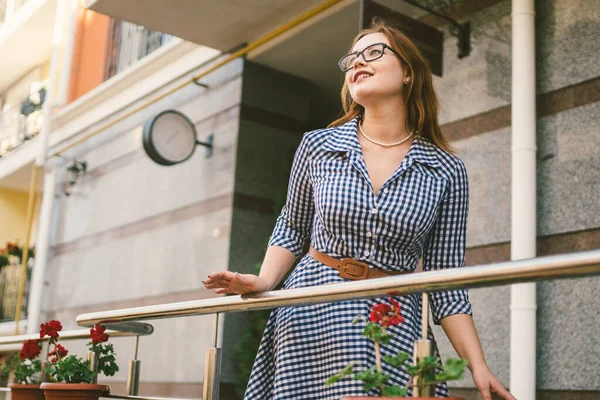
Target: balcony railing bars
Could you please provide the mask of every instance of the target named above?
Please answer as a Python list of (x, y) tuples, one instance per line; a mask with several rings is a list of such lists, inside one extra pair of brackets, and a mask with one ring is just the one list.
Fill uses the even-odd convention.
[[(18, 263), (13, 265), (8, 265), (0, 268), (0, 322), (14, 321), (15, 316), (18, 293), (21, 277), (22, 266)], [(26, 316), (27, 314), (28, 297), (30, 277), (28, 272), (25, 285), (24, 300), (21, 307), (21, 315)]]
[(5, 23), (10, 20), (15, 13), (29, 0), (0, 0), (0, 27)]
[(207, 350), (204, 384), (203, 400), (218, 400), (220, 373), (220, 349), (216, 345), (218, 314), (222, 312), (233, 312), (340, 301), (354, 299), (401, 295), (452, 289), (486, 287), (543, 280), (571, 278), (596, 275), (600, 275), (600, 250), (589, 251), (542, 257), (494, 264), (396, 276), (378, 279), (349, 282), (304, 288), (269, 292), (242, 296), (228, 296), (215, 299), (201, 300), (84, 314), (77, 317), (77, 323), (81, 326), (91, 326), (97, 323), (114, 323), (210, 314), (215, 314), (213, 346)]
[[(213, 299), (184, 302), (83, 314), (77, 317), (77, 323), (81, 326), (91, 326), (97, 323), (101, 323), (111, 329), (125, 330), (144, 325), (137, 325), (137, 321), (209, 314), (215, 314), (213, 330), (213, 346), (207, 350), (202, 400), (218, 400), (220, 374), (220, 349), (216, 347), (216, 339), (218, 332), (218, 317), (220, 312), (231, 312), (340, 301), (355, 299), (394, 296), (453, 289), (486, 287), (544, 280), (571, 278), (600, 275), (600, 250), (589, 251), (455, 269), (419, 273), (369, 280), (349, 282), (312, 287), (268, 292), (242, 296), (229, 296)], [(129, 395), (112, 395), (108, 397), (135, 400), (165, 400), (165, 398), (149, 397), (142, 397), (128, 390)], [(0, 345), (27, 340), (26, 336), (0, 339)], [(135, 377), (130, 368), (130, 381), (135, 382)]]
[(159, 32), (129, 22), (112, 19), (111, 24), (110, 33), (111, 43), (108, 49), (105, 79), (108, 79), (128, 68), (139, 60), (152, 52), (171, 40), (172, 36)]
[(4, 156), (33, 138), (40, 132), (43, 121), (43, 115), (41, 110), (45, 99), (45, 88), (41, 88), (39, 91), (35, 92), (13, 105), (7, 105), (0, 114), (0, 157)]
[[(136, 396), (139, 385), (139, 374), (140, 362), (137, 358), (139, 339), (140, 336), (152, 335), (154, 329), (152, 325), (145, 323), (134, 323), (108, 324), (106, 332), (109, 336), (116, 337), (135, 337), (135, 342), (134, 359), (130, 360), (127, 387), (128, 395), (121, 398), (139, 399), (143, 399)], [(15, 352), (19, 351), (26, 340), (39, 340), (39, 334), (26, 334), (24, 335), (19, 335), (0, 337), (0, 352)], [(83, 339), (89, 339), (90, 330), (86, 329), (64, 331), (60, 333), (60, 340), (63, 341)], [(0, 387), (0, 392), (7, 392), (11, 389)], [(49, 351), (43, 349), (41, 354), (47, 354)], [(42, 339), (45, 345), (49, 338)], [(109, 397), (119, 397), (114, 395)], [(42, 370), (46, 369), (43, 366)]]

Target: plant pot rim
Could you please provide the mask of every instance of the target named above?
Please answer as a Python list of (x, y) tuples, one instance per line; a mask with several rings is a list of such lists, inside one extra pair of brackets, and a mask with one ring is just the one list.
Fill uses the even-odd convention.
[(110, 391), (107, 385), (92, 384), (84, 383), (57, 383), (45, 382), (40, 385), (40, 388), (44, 390), (91, 390), (109, 393)]
[(10, 383), (8, 386), (8, 388), (15, 389), (32, 389), (39, 388), (41, 384), (40, 383), (34, 384), (26, 384)]
[[(393, 397), (385, 396), (379, 397), (357, 396), (346, 396), (341, 398), (341, 400), (357, 400), (378, 399), (389, 399), (394, 400), (402, 398), (400, 397)], [(407, 398), (411, 399), (432, 400), (436, 400), (440, 398), (435, 397), (404, 397)], [(448, 397), (450, 398), (446, 398), (446, 400), (466, 400), (462, 397)]]

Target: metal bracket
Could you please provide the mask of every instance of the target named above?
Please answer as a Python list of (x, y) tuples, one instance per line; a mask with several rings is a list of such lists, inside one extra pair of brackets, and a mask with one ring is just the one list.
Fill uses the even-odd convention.
[(206, 89), (210, 88), (209, 87), (209, 86), (200, 82), (199, 81), (198, 79), (194, 79), (193, 82), (195, 84), (198, 86), (202, 87)]
[(206, 142), (205, 142), (196, 141), (197, 146), (198, 145), (204, 146), (206, 149), (205, 157), (207, 158), (211, 157), (213, 153), (213, 149), (214, 135), (210, 134), (208, 137)]
[(461, 24), (448, 16), (431, 9), (415, 0), (402, 0), (414, 6), (446, 20), (450, 22), (454, 26), (455, 30), (451, 30), (452, 35), (458, 38), (458, 58), (461, 59), (469, 55), (471, 50), (470, 40), (471, 34), (471, 26), (470, 21)]
[[(218, 57), (228, 54), (232, 54), (246, 47), (247, 47), (247, 43), (243, 41), (243, 43), (237, 45), (219, 54)], [(201, 83), (198, 78), (192, 80), (195, 85), (208, 89), (209, 85)]]

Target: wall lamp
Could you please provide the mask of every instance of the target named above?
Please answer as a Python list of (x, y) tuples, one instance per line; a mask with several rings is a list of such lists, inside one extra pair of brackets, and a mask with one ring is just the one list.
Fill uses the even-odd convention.
[(71, 189), (76, 183), (80, 176), (86, 173), (87, 167), (87, 162), (84, 161), (82, 162), (74, 160), (72, 164), (67, 168), (67, 179), (68, 187), (64, 191), (65, 195), (68, 196), (72, 194)]

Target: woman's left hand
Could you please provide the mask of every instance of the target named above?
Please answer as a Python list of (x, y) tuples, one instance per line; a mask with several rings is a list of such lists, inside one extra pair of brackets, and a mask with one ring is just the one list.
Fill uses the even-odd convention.
[(495, 393), (502, 398), (506, 400), (517, 400), (514, 396), (507, 391), (494, 375), (487, 365), (486, 365), (473, 370), (472, 373), (473, 380), (475, 385), (480, 392), (484, 400), (492, 400), (491, 393)]

